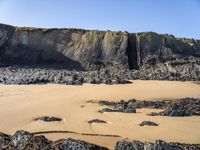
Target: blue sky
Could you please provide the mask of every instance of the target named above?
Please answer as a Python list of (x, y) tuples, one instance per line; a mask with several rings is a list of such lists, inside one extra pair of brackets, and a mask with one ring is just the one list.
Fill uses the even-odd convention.
[(0, 23), (10, 24), (17, 26), (51, 27), (69, 27), (89, 29), (108, 30), (135, 32), (151, 31), (161, 33), (168, 33), (180, 37), (190, 37), (200, 39), (200, 0), (0, 0)]

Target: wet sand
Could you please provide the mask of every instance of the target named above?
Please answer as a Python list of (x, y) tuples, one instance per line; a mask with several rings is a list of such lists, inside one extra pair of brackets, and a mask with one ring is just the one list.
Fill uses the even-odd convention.
[[(200, 117), (196, 116), (188, 117), (170, 117), (148, 116), (147, 114), (151, 112), (156, 112), (162, 110), (144, 109), (138, 109), (136, 114), (114, 113), (98, 113), (97, 111), (104, 108), (95, 103), (87, 103), (88, 100), (96, 101), (101, 100), (117, 101), (122, 99), (127, 100), (131, 98), (135, 98), (141, 100), (155, 100), (174, 99), (188, 97), (200, 98), (200, 85), (193, 82), (163, 81), (145, 81), (137, 80), (132, 82), (134, 84), (118, 85), (106, 85), (102, 84), (98, 85), (86, 84), (79, 86), (51, 84), (41, 85), (0, 85), (0, 131), (8, 134), (12, 134), (17, 130), (23, 129), (31, 132), (54, 131), (73, 131), (78, 133), (49, 133), (43, 134), (48, 138), (54, 140), (70, 137), (87, 141), (112, 148), (117, 140), (124, 138), (133, 139), (144, 141), (153, 141), (157, 139), (162, 139), (167, 141), (187, 143), (200, 144)], [(48, 123), (41, 121), (34, 121), (34, 118), (44, 115), (59, 117), (65, 119), (61, 122)], [(145, 120), (153, 121), (159, 124), (158, 128), (149, 126), (141, 127), (140, 128), (139, 123)], [(87, 124), (88, 121), (95, 118), (104, 120), (108, 122), (108, 124)], [(97, 134), (100, 136), (84, 135), (87, 134)]]

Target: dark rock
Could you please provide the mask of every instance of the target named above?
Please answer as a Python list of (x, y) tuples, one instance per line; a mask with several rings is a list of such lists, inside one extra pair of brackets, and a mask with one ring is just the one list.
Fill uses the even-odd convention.
[(45, 137), (41, 135), (42, 136), (33, 136), (30, 140), (26, 145), (25, 149), (32, 149), (45, 150), (49, 150), (53, 149), (52, 142), (53, 144), (53, 142), (45, 138)]
[(107, 79), (106, 81), (105, 79), (105, 84), (111, 85), (112, 84), (112, 80), (111, 79)]
[(115, 146), (115, 150), (144, 150), (144, 144), (142, 142), (138, 141), (131, 141), (131, 142), (123, 140), (124, 141), (118, 141)]
[(103, 101), (99, 101), (99, 104), (103, 106), (103, 105), (115, 107), (126, 107), (130, 106), (128, 107), (143, 108), (149, 108), (162, 109), (167, 107), (168, 101), (147, 101), (143, 100), (145, 101), (139, 101), (138, 99), (138, 101), (134, 99), (131, 99), (127, 101), (120, 100), (122, 101), (115, 102)]
[(103, 147), (93, 144), (79, 140), (75, 140), (70, 138), (69, 139), (63, 140), (59, 140), (55, 142), (54, 143), (54, 149), (57, 150), (108, 150), (107, 148)]
[(93, 144), (79, 140), (69, 139), (71, 138), (67, 139), (60, 140), (53, 142), (47, 139), (43, 136), (37, 136), (28, 132), (20, 130), (22, 131), (16, 131), (15, 135), (11, 136), (1, 133), (0, 136), (0, 149), (2, 150), (6, 149), (4, 150), (107, 150), (107, 148), (103, 147)]
[(123, 110), (123, 112), (128, 113), (136, 113), (136, 111), (135, 107), (130, 107), (130, 106), (126, 108)]
[(159, 113), (153, 112), (152, 112), (149, 114), (146, 115), (153, 116), (159, 116)]
[(0, 132), (0, 149), (3, 148), (1, 149), (6, 149), (8, 146), (11, 140), (11, 136), (5, 134)]
[(165, 116), (179, 117), (190, 116), (193, 114), (188, 110), (182, 110), (172, 109), (168, 109), (163, 111), (159, 113), (158, 114), (158, 115)]
[(100, 110), (103, 112), (128, 112), (132, 113), (136, 112), (136, 108), (147, 108), (160, 109), (164, 109), (164, 111), (157, 113), (154, 112), (148, 115), (155, 116), (159, 116), (157, 115), (164, 116), (182, 116), (180, 117), (195, 115), (199, 116), (200, 114), (200, 99), (196, 98), (181, 98), (183, 99), (173, 100), (175, 101), (170, 100), (160, 101), (141, 101), (133, 99), (126, 101), (122, 100), (117, 102), (101, 101), (99, 101), (99, 105), (104, 106), (104, 105), (112, 108), (113, 109), (108, 108)]
[(93, 119), (88, 121), (89, 124), (96, 123), (108, 123), (106, 121), (98, 119)]
[(38, 149), (43, 150), (47, 150), (52, 149), (52, 142), (48, 140), (43, 136), (35, 136), (32, 134), (26, 131), (21, 130), (19, 131), (18, 131), (12, 136), (11, 141), (9, 145), (9, 149), (23, 150), (27, 150), (31, 149), (35, 150)]
[(117, 112), (130, 113), (136, 113), (136, 109), (133, 107), (121, 108), (123, 107), (118, 107), (114, 109), (106, 108), (102, 108), (104, 109), (97, 111), (101, 113), (108, 112)]
[(108, 112), (115, 112), (115, 110), (108, 108), (102, 108), (104, 109), (97, 111), (101, 113)]
[(160, 150), (193, 150), (194, 147), (194, 150), (199, 149), (198, 147), (194, 145), (190, 145), (189, 147), (184, 144), (174, 143), (168, 143), (164, 141), (160, 140), (156, 140), (154, 144), (154, 149), (157, 150), (157, 149)]
[(115, 102), (105, 101), (99, 101), (99, 105), (104, 106), (104, 105), (107, 106), (113, 106), (117, 104)]
[(33, 135), (26, 131), (20, 130), (21, 131), (17, 131), (13, 136), (11, 139), (10, 145), (12, 145), (10, 146), (16, 149), (24, 149), (26, 145), (33, 136)]
[(144, 121), (139, 124), (141, 126), (158, 126), (158, 124), (151, 121)]
[(47, 122), (51, 122), (62, 121), (62, 119), (57, 117), (56, 117), (42, 116), (35, 119), (37, 122), (37, 120), (41, 120)]
[(138, 141), (134, 141), (136, 140), (131, 141), (121, 140), (123, 141), (118, 141), (115, 146), (115, 150), (198, 150), (200, 149), (200, 145), (190, 144), (191, 145), (187, 144), (173, 143), (168, 143), (164, 141), (160, 140), (156, 140), (155, 143), (143, 142), (145, 143)]
[[(107, 148), (103, 147), (93, 144), (79, 140), (75, 140), (70, 138), (68, 139), (56, 140), (58, 141), (53, 142), (47, 139), (43, 136), (37, 136), (28, 132), (24, 131), (20, 130), (22, 131), (18, 131), (12, 136), (1, 133), (0, 134), (0, 149), (11, 150), (66, 150), (107, 150)], [(198, 144), (192, 144), (172, 143), (173, 142), (168, 143), (164, 141), (158, 140), (155, 141), (155, 143), (135, 141), (135, 140), (131, 141), (121, 140), (123, 141), (118, 141), (115, 146), (115, 150), (198, 150), (200, 149), (200, 145)]]
[(118, 78), (115, 82), (117, 84), (128, 84), (133, 82), (127, 80), (121, 79)]

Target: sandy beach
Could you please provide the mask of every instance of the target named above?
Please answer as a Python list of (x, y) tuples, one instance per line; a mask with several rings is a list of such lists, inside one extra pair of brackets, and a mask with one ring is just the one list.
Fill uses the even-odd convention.
[[(140, 100), (158, 100), (175, 99), (189, 97), (200, 98), (200, 84), (192, 82), (168, 81), (150, 81), (134, 80), (132, 84), (118, 85), (109, 85), (101, 84), (97, 85), (89, 84), (84, 84), (79, 86), (54, 84), (34, 85), (0, 85), (0, 131), (9, 134), (14, 134), (16, 130), (26, 130), (32, 132), (55, 131), (59, 131), (60, 133), (43, 133), (46, 137), (52, 140), (69, 137), (73, 138), (80, 139), (104, 146), (112, 149), (116, 141), (123, 138), (140, 140), (143, 141), (153, 141), (157, 139), (160, 139), (173, 142), (200, 144), (200, 116), (182, 117), (147, 116), (147, 114), (151, 112), (158, 112), (162, 110), (144, 109), (138, 109), (137, 113), (130, 114), (113, 112), (115, 113), (98, 113), (98, 110), (104, 108), (96, 103), (90, 103), (87, 101), (97, 102), (101, 100), (118, 101), (122, 99), (127, 100), (133, 98)], [(43, 115), (59, 117), (64, 121), (51, 123), (50, 122), (36, 121), (34, 119)], [(142, 127), (138, 124), (145, 120), (149, 120), (160, 124), (156, 127), (148, 126)], [(87, 124), (90, 119), (101, 119), (107, 121), (107, 124)], [(77, 133), (62, 133), (66, 131), (72, 131)]]

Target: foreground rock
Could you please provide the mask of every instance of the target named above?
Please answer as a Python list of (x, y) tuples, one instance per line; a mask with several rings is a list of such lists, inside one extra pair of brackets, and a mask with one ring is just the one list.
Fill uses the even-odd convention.
[[(143, 108), (164, 109), (165, 110), (158, 113), (156, 113), (154, 112), (148, 115), (157, 116), (157, 115), (162, 116), (177, 116), (181, 117), (188, 116), (196, 115), (199, 116), (200, 114), (200, 99), (196, 98), (183, 98), (181, 99), (176, 100), (154, 101), (138, 101), (140, 100), (131, 99), (127, 101), (122, 100), (117, 102), (101, 101), (99, 101), (99, 105), (103, 106), (107, 106), (110, 108), (105, 108), (99, 111), (100, 112), (111, 112), (115, 111), (120, 112), (126, 112), (128, 108), (132, 108), (136, 109)], [(137, 111), (134, 111), (131, 113), (135, 113)]]
[(198, 150), (200, 149), (200, 145), (194, 144), (193, 145), (176, 143), (168, 143), (164, 141), (158, 140), (154, 142), (156, 143), (151, 143), (147, 142), (143, 143), (143, 142), (132, 140), (134, 141), (128, 141), (122, 140), (124, 141), (118, 141), (115, 146), (115, 150)]
[(66, 140), (59, 140), (55, 142), (54, 141), (53, 148), (53, 149), (58, 150), (107, 150), (109, 149), (96, 145), (86, 142), (78, 140), (75, 140), (70, 138)]
[(28, 132), (24, 131), (20, 130), (22, 131), (17, 131), (13, 136), (5, 135), (7, 134), (0, 133), (0, 149), (13, 150), (106, 150), (108, 149), (97, 145), (78, 140), (70, 139), (60, 140), (53, 142), (47, 139), (43, 136), (36, 136)]
[(40, 120), (47, 122), (53, 122), (62, 121), (62, 119), (57, 117), (56, 117), (43, 116), (36, 118), (35, 121)]
[(151, 121), (144, 121), (139, 124), (141, 126), (158, 126), (158, 124)]
[[(55, 141), (54, 142), (47, 139), (43, 136), (37, 136), (26, 131), (22, 130), (18, 131), (12, 136), (1, 133), (0, 134), (0, 149), (3, 150), (107, 150), (107, 148), (103, 147), (93, 144), (79, 140), (75, 140), (70, 138), (66, 139), (63, 139)], [(145, 143), (138, 141), (129, 141), (121, 140), (123, 141), (118, 141), (115, 146), (115, 150), (198, 150), (200, 149), (200, 145), (196, 144), (188, 144), (172, 143), (168, 143), (164, 141), (158, 140), (153, 143), (145, 142)]]

